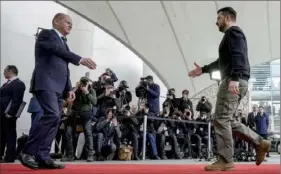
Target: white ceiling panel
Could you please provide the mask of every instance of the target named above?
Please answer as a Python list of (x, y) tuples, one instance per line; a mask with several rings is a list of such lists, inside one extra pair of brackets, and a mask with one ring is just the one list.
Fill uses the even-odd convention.
[(216, 13), (219, 7), (231, 6), (238, 12), (237, 22), (245, 33), (248, 41), (249, 57), (252, 66), (264, 62), (275, 59), (280, 57), (280, 7), (279, 2), (253, 1), (182, 1), (184, 2), (176, 1), (60, 1), (60, 3), (65, 5), (86, 17), (99, 27), (109, 33), (124, 44), (135, 53), (149, 65), (167, 86), (176, 88), (179, 94), (183, 88), (189, 89), (191, 94), (197, 93), (214, 82), (206, 75), (197, 79), (190, 79), (187, 74), (190, 69), (194, 68), (193, 62), (197, 62), (201, 65), (207, 64), (215, 60), (218, 55), (218, 46), (223, 35), (218, 30), (215, 24), (216, 18)]

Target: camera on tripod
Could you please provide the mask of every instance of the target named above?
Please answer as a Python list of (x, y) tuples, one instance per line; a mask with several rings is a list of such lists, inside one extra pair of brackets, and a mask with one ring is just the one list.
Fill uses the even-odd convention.
[(136, 96), (139, 98), (146, 98), (147, 90), (149, 83), (148, 85), (147, 78), (143, 77), (141, 79), (140, 77), (140, 82), (138, 87), (136, 88), (135, 93), (136, 91)]

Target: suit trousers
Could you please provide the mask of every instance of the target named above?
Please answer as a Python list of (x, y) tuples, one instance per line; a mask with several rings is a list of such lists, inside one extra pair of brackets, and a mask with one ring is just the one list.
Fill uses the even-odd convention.
[(217, 152), (219, 160), (223, 160), (225, 162), (233, 162), (233, 157), (234, 153), (233, 146), (233, 139), (232, 132), (241, 139), (245, 141), (254, 145), (259, 145), (262, 138), (256, 133), (248, 127), (234, 119), (233, 116), (237, 109), (242, 99), (246, 94), (248, 90), (248, 81), (240, 79), (239, 82), (239, 94), (232, 94), (228, 89), (229, 84), (230, 80), (225, 78), (221, 83), (217, 94), (217, 98), (213, 122), (216, 137), (217, 147)]
[(42, 160), (43, 161), (51, 159), (50, 154), (51, 146), (54, 139), (57, 133), (60, 123), (61, 116), (63, 104), (63, 95), (55, 92), (49, 91), (35, 91), (34, 94), (44, 112), (43, 116), (42, 116), (31, 126), (29, 134), (29, 139), (24, 148), (23, 153), (29, 154), (35, 156), (37, 156), (38, 160)]
[(16, 157), (16, 145), (17, 137), (16, 124), (17, 118), (15, 117), (10, 118), (6, 118), (4, 113), (1, 113), (1, 136), (0, 140), (1, 144), (1, 150), (0, 157), (2, 158), (3, 154), (4, 156), (5, 149), (6, 147), (5, 160), (10, 161), (14, 161)]

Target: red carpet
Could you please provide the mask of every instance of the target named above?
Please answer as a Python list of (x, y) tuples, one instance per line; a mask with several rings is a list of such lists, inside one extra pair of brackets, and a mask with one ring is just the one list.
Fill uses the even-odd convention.
[(280, 164), (265, 164), (258, 167), (253, 164), (246, 165), (242, 164), (236, 166), (236, 171), (218, 172), (206, 172), (203, 170), (204, 166), (203, 164), (197, 165), (164, 165), (130, 164), (106, 164), (92, 165), (70, 164), (66, 165), (66, 168), (62, 170), (32, 170), (25, 168), (19, 164), (1, 164), (1, 174), (200, 174), (204, 173), (219, 174), (223, 173), (224, 174), (245, 174), (249, 173), (258, 174), (280, 174)]

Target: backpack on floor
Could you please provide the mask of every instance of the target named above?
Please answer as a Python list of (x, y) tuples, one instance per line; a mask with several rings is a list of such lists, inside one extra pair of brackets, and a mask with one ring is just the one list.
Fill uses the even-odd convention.
[(130, 147), (132, 146), (122, 144), (119, 149), (118, 156), (119, 156), (119, 160), (128, 161), (130, 161), (132, 157), (133, 147)]
[(18, 156), (24, 147), (28, 140), (28, 138), (29, 136), (23, 133), (22, 132), (22, 136), (21, 136), (17, 139), (17, 143), (16, 156)]

